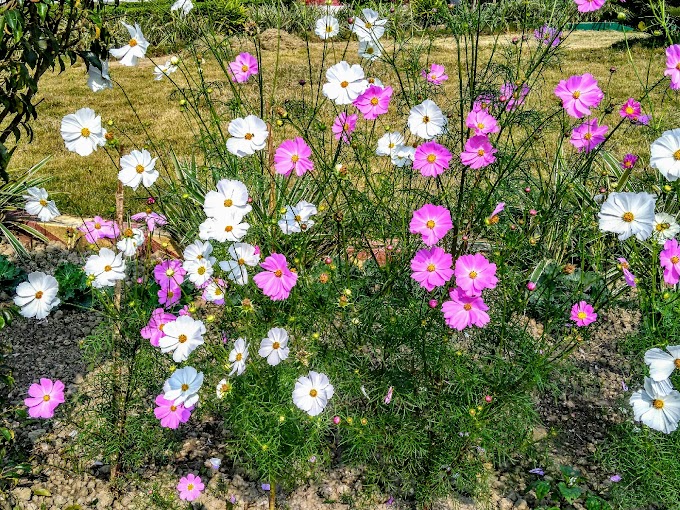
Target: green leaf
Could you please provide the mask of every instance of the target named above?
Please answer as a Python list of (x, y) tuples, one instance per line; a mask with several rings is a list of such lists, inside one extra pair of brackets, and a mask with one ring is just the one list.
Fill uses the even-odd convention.
[(563, 481), (558, 484), (558, 488), (561, 495), (568, 503), (573, 504), (581, 496), (582, 492), (580, 488), (576, 486), (572, 487), (568, 487)]
[(4, 17), (6, 23), (10, 30), (13, 35), (14, 41), (17, 42), (21, 39), (23, 34), (22, 19), (20, 14), (18, 10), (14, 9), (6, 12)]
[(36, 5), (37, 11), (40, 18), (44, 23), (46, 16), (49, 10), (49, 6), (46, 4), (41, 2)]
[(0, 434), (4, 437), (6, 441), (11, 441), (13, 438), (13, 432), (9, 429), (2, 427), (4, 428), (0, 428)]
[(534, 488), (536, 495), (537, 502), (540, 501), (546, 497), (550, 493), (551, 487), (549, 482), (543, 480), (538, 482), (537, 482)]
[(42, 488), (38, 488), (33, 490), (33, 494), (37, 496), (42, 496), (47, 497), (51, 496), (51, 492), (49, 490)]

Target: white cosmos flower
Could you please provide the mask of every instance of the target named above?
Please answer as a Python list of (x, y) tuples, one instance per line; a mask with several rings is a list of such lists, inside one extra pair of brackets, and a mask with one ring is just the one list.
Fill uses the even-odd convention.
[(246, 243), (235, 243), (229, 247), (228, 252), (232, 260), (222, 261), (219, 264), (221, 269), (226, 272), (229, 279), (239, 285), (245, 285), (248, 281), (248, 274), (246, 266), (254, 267), (260, 262), (260, 255), (254, 246)]
[(332, 16), (328, 15), (321, 18), (316, 21), (315, 29), (315, 33), (323, 40), (329, 39), (335, 37), (339, 32), (339, 23), (337, 19)]
[(387, 19), (379, 19), (379, 13), (369, 8), (362, 9), (363, 19), (357, 17), (352, 25), (352, 30), (360, 41), (376, 41), (381, 38), (384, 34), (387, 23)]
[(109, 61), (101, 61), (101, 70), (94, 65), (90, 64), (88, 70), (88, 86), (94, 93), (107, 89), (113, 89), (113, 84), (109, 74)]
[(398, 145), (393, 151), (391, 156), (391, 160), (394, 165), (398, 167), (402, 167), (411, 165), (413, 163), (416, 149), (412, 146), (408, 145)]
[(219, 242), (239, 242), (246, 235), (250, 225), (237, 216), (229, 214), (218, 219), (212, 218), (207, 218), (199, 227), (199, 237), (204, 240), (215, 240)]
[(224, 284), (214, 280), (207, 285), (204, 291), (203, 296), (204, 299), (209, 302), (213, 302), (223, 301), (225, 297), (225, 290), (223, 285)]
[(193, 8), (193, 4), (191, 0), (178, 0), (171, 6), (171, 11), (181, 10), (183, 15), (187, 15)]
[(120, 63), (125, 66), (136, 66), (138, 62), (138, 59), (143, 59), (149, 44), (147, 40), (144, 37), (138, 24), (136, 23), (134, 27), (123, 22), (121, 22), (128, 31), (130, 36), (130, 38), (127, 45), (117, 49), (110, 49), (109, 52), (115, 58), (120, 59)]
[(610, 194), (598, 213), (600, 230), (617, 234), (622, 241), (634, 235), (638, 240), (643, 241), (650, 237), (654, 228), (654, 212), (656, 197), (646, 192), (636, 193), (627, 192), (619, 193), (615, 192)]
[(409, 129), (414, 135), (427, 140), (431, 139), (443, 133), (448, 120), (443, 114), (441, 110), (432, 100), (427, 99), (420, 104), (412, 108), (408, 120), (408, 125)]
[(245, 371), (246, 365), (246, 361), (248, 357), (248, 346), (243, 338), (238, 338), (235, 342), (232, 350), (229, 355), (229, 360), (232, 364), (232, 369), (229, 375), (234, 375), (232, 374), (241, 375)]
[(179, 363), (187, 360), (190, 354), (198, 347), (204, 343), (203, 335), (207, 331), (202, 321), (194, 319), (188, 316), (179, 316), (176, 320), (166, 323), (163, 329), (164, 336), (159, 341), (159, 345), (161, 352), (165, 353), (172, 352), (174, 361)]
[(282, 328), (273, 328), (268, 331), (267, 338), (263, 339), (258, 352), (261, 357), (266, 358), (269, 365), (274, 366), (278, 365), (280, 362), (288, 358), (290, 349), (287, 345), (288, 343), (288, 334), (286, 330)]
[(670, 181), (676, 181), (680, 176), (680, 127), (669, 131), (665, 131), (662, 136), (652, 143), (650, 147), (650, 166), (657, 169), (664, 177)]
[(23, 195), (23, 197), (26, 201), (25, 210), (27, 213), (38, 217), (43, 222), (48, 222), (59, 216), (60, 214), (54, 202), (55, 201), (48, 200), (49, 196), (47, 191), (43, 188), (31, 187), (27, 189), (27, 195)]
[(59, 287), (57, 281), (53, 276), (40, 272), (31, 272), (28, 276), (28, 281), (22, 283), (17, 286), (14, 302), (17, 306), (21, 307), (20, 314), (27, 318), (43, 319), (49, 315), (50, 311), (60, 303), (60, 299), (57, 296)]
[(203, 383), (204, 375), (191, 366), (187, 366), (174, 372), (169, 379), (164, 382), (163, 390), (165, 399), (173, 401), (175, 405), (184, 404), (185, 407), (190, 407), (196, 404), (199, 399), (198, 393)]
[(378, 59), (382, 54), (382, 47), (380, 43), (376, 41), (367, 40), (359, 42), (358, 53), (359, 57), (364, 58), (370, 61)]
[(307, 413), (311, 416), (315, 416), (321, 413), (334, 393), (334, 389), (325, 374), (310, 371), (309, 376), (302, 376), (296, 381), (292, 396), (294, 404), (299, 408)]
[(673, 239), (680, 231), (680, 226), (672, 215), (664, 213), (656, 213), (654, 221), (654, 229), (652, 233), (653, 238), (660, 244), (664, 244), (666, 240)]
[(368, 85), (375, 85), (382, 88), (385, 88), (382, 81), (377, 78), (373, 77), (369, 77), (371, 78), (367, 78)]
[(159, 173), (155, 168), (155, 164), (158, 158), (152, 158), (150, 153), (145, 148), (142, 151), (134, 150), (120, 159), (121, 169), (118, 174), (118, 178), (124, 185), (136, 190), (140, 184), (147, 188), (153, 185), (159, 177)]
[(377, 144), (376, 154), (380, 156), (392, 156), (396, 149), (404, 143), (404, 138), (402, 134), (397, 132), (385, 133), (378, 141)]
[(364, 72), (361, 66), (357, 64), (350, 66), (346, 61), (342, 61), (328, 68), (326, 75), (328, 82), (323, 85), (323, 94), (338, 105), (345, 105), (350, 104), (361, 94), (365, 91), (368, 86), (368, 82), (364, 78)]
[(265, 148), (268, 135), (268, 131), (267, 126), (263, 120), (254, 115), (249, 115), (244, 118), (236, 118), (231, 121), (228, 127), (228, 130), (231, 136), (227, 141), (227, 150), (238, 157), (245, 157)]
[(310, 219), (312, 216), (317, 214), (317, 207), (313, 204), (305, 201), (301, 201), (295, 206), (286, 206), (286, 211), (282, 219), (278, 221), (278, 225), (284, 234), (300, 233), (301, 232), (306, 231), (314, 225), (314, 221)]
[(645, 353), (644, 360), (647, 365), (649, 365), (650, 377), (655, 381), (662, 381), (668, 379), (675, 369), (680, 369), (680, 344), (673, 346), (667, 346), (665, 351), (658, 348), (652, 348)]
[(121, 234), (120, 240), (116, 243), (116, 247), (121, 251), (124, 256), (131, 257), (135, 255), (138, 249), (144, 242), (144, 234), (142, 230), (135, 228), (126, 228)]
[(653, 387), (651, 378), (645, 378), (644, 389), (635, 392), (630, 398), (629, 402), (633, 408), (635, 420), (640, 421), (652, 429), (668, 434), (676, 430), (680, 419), (680, 393), (676, 390), (672, 390), (666, 394), (660, 393)]
[(114, 285), (116, 281), (124, 279), (126, 265), (121, 252), (117, 254), (109, 248), (101, 248), (98, 254), (93, 254), (88, 258), (84, 267), (85, 273), (95, 278), (92, 282), (92, 287), (97, 288), (109, 287)]
[(61, 123), (61, 135), (65, 142), (66, 147), (70, 152), (75, 152), (81, 156), (87, 156), (94, 152), (97, 148), (106, 144), (106, 130), (102, 128), (101, 117), (96, 115), (95, 111), (89, 108), (81, 108), (74, 113), (64, 116)]
[(185, 262), (197, 262), (205, 259), (209, 261), (212, 266), (216, 263), (216, 258), (211, 256), (213, 249), (212, 245), (208, 242), (203, 242), (198, 239), (184, 249), (183, 256)]
[(163, 77), (168, 76), (173, 73), (177, 71), (177, 66), (173, 65), (170, 60), (166, 60), (165, 64), (160, 64), (155, 66), (153, 72), (155, 81), (159, 81), (163, 79)]
[(206, 259), (198, 261), (183, 261), (183, 268), (187, 271), (187, 275), (189, 279), (196, 287), (201, 288), (210, 280), (214, 272), (213, 265)]
[(208, 217), (217, 218), (221, 218), (226, 215), (230, 215), (234, 217), (242, 218), (252, 210), (252, 206), (248, 204), (248, 191), (244, 183), (240, 181), (223, 179), (216, 184), (217, 191), (209, 191), (205, 196), (203, 208)]
[(229, 393), (232, 389), (232, 385), (225, 379), (221, 379), (218, 383), (216, 387), (216, 395), (218, 399), (223, 399), (225, 395)]

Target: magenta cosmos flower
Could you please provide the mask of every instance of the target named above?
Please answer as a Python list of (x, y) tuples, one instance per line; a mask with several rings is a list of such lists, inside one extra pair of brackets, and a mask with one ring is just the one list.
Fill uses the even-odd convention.
[(674, 285), (680, 282), (680, 248), (676, 239), (668, 239), (664, 245), (664, 250), (661, 251), (659, 256), (660, 260), (660, 263), (664, 270), (663, 278), (666, 283), (670, 285)]
[(245, 52), (238, 55), (233, 62), (229, 63), (229, 67), (230, 73), (234, 82), (241, 83), (245, 82), (252, 76), (258, 74), (259, 69), (257, 59), (252, 55), (246, 52)]
[(440, 85), (447, 80), (448, 80), (448, 76), (445, 72), (445, 67), (442, 65), (432, 63), (430, 67), (429, 71), (423, 70), (421, 72), (421, 76), (428, 82), (435, 85)]
[(547, 25), (543, 25), (540, 29), (534, 29), (534, 35), (535, 39), (540, 43), (554, 47), (558, 46), (561, 42), (560, 37), (562, 33), (558, 31), (558, 30)]
[(635, 165), (639, 157), (633, 154), (629, 153), (624, 156), (624, 157), (621, 163), (621, 167), (624, 169), (632, 169)]
[(465, 145), (465, 149), (460, 156), (461, 162), (465, 165), (473, 169), (478, 169), (483, 168), (495, 162), (497, 158), (493, 155), (498, 151), (491, 144), (486, 136), (482, 135), (476, 135), (469, 138)]
[(478, 110), (474, 110), (469, 113), (466, 119), (466, 126), (474, 131), (475, 135), (487, 135), (490, 133), (495, 133), (499, 132), (500, 128), (498, 125), (497, 120), (484, 109), (480, 109)]
[(453, 272), (451, 268), (452, 262), (452, 256), (439, 247), (436, 246), (429, 249), (422, 249), (417, 252), (411, 262), (411, 268), (413, 272), (411, 276), (416, 281), (430, 293), (436, 287), (442, 286), (451, 279)]
[(169, 308), (180, 301), (182, 293), (181, 287), (177, 286), (166, 286), (159, 289), (157, 293), (159, 304), (167, 308)]
[(680, 45), (676, 44), (666, 48), (666, 69), (664, 73), (665, 76), (669, 76), (671, 81), (670, 88), (674, 90), (680, 89)]
[(291, 290), (296, 284), (298, 275), (289, 269), (285, 256), (277, 253), (273, 253), (260, 264), (265, 271), (259, 273), (253, 277), (254, 282), (264, 293), (274, 301), (283, 300), (287, 299)]
[(295, 139), (283, 141), (277, 149), (274, 156), (274, 164), (276, 172), (285, 176), (289, 176), (293, 170), (297, 176), (302, 176), (314, 168), (314, 164), (310, 158), (312, 153), (311, 149), (301, 137), (296, 137)]
[(353, 104), (363, 115), (366, 120), (374, 120), (380, 115), (387, 113), (393, 89), (389, 87), (384, 88), (376, 85), (370, 85), (365, 91), (354, 100)]
[(582, 327), (587, 326), (592, 323), (596, 321), (598, 315), (595, 313), (594, 308), (585, 301), (581, 301), (578, 303), (574, 304), (571, 310), (571, 320), (575, 322), (578, 327)]
[(578, 11), (582, 13), (598, 11), (604, 5), (606, 0), (574, 0), (578, 7)]
[(452, 223), (450, 211), (444, 207), (427, 204), (414, 212), (410, 225), (410, 232), (413, 234), (420, 234), (424, 243), (428, 246), (432, 246), (442, 239), (452, 227)]
[(451, 300), (443, 303), (442, 308), (446, 324), (451, 328), (460, 331), (472, 325), (482, 328), (490, 321), (490, 316), (485, 312), (489, 309), (481, 297), (468, 296), (459, 288), (455, 288), (449, 293)]
[(145, 327), (140, 330), (140, 333), (142, 337), (149, 340), (151, 345), (155, 347), (159, 347), (159, 340), (165, 336), (163, 332), (163, 327), (169, 322), (176, 320), (176, 316), (167, 312), (162, 308), (157, 308), (152, 313), (148, 323)]
[(605, 125), (601, 126), (598, 125), (598, 119), (594, 118), (585, 122), (573, 129), (570, 142), (579, 152), (589, 152), (595, 148), (605, 140), (605, 136), (608, 130), (608, 126)]
[(340, 140), (344, 143), (349, 144), (351, 139), (351, 135), (355, 129), (358, 117), (357, 113), (349, 115), (345, 112), (341, 112), (335, 119), (332, 127), (332, 131), (336, 140)]
[(182, 266), (182, 261), (175, 259), (171, 260), (167, 260), (155, 266), (153, 273), (156, 282), (160, 285), (161, 289), (176, 289), (183, 283), (186, 271)]
[(162, 393), (155, 398), (156, 407), (154, 410), (155, 417), (160, 420), (161, 426), (165, 428), (177, 429), (181, 423), (186, 423), (190, 418), (193, 407), (185, 408), (183, 404), (176, 405), (174, 401), (165, 399)]
[(634, 289), (636, 287), (636, 283), (634, 274), (630, 270), (630, 266), (626, 258), (618, 258), (618, 261), (622, 270), (626, 284)]
[(494, 96), (491, 94), (481, 94), (477, 98), (473, 104), (473, 111), (479, 111), (483, 110), (488, 112), (488, 109), (493, 105), (494, 101)]
[(518, 86), (511, 82), (507, 82), (501, 86), (499, 99), (502, 103), (506, 103), (506, 111), (513, 111), (523, 104), (531, 89), (525, 84)]
[(112, 220), (105, 220), (99, 216), (95, 216), (92, 221), (86, 221), (77, 229), (84, 234), (88, 243), (93, 244), (100, 239), (116, 239), (120, 234), (118, 226)]
[(622, 106), (619, 113), (624, 118), (629, 119), (633, 121), (637, 120), (641, 114), (641, 104), (633, 98), (629, 98)]
[(64, 394), (64, 385), (60, 380), (53, 381), (46, 378), (40, 378), (40, 384), (35, 383), (30, 386), (28, 390), (29, 397), (24, 400), (24, 404), (28, 407), (29, 416), (33, 418), (43, 418), (48, 419), (53, 417), (56, 408), (65, 401)]
[(138, 213), (130, 217), (134, 221), (142, 221), (146, 222), (147, 226), (149, 232), (153, 232), (157, 226), (162, 226), (168, 223), (166, 217), (160, 214), (147, 210), (147, 211)]
[(428, 177), (435, 177), (441, 174), (449, 168), (452, 155), (447, 148), (433, 141), (429, 141), (422, 144), (416, 148), (414, 156), (413, 168), (420, 171), (423, 176)]
[(598, 107), (604, 96), (595, 79), (589, 72), (584, 74), (572, 76), (566, 80), (561, 80), (555, 89), (556, 96), (560, 99), (567, 114), (575, 118), (579, 119), (591, 114), (590, 108)]
[(481, 295), (483, 289), (492, 289), (496, 287), (498, 280), (496, 276), (497, 267), (494, 263), (490, 263), (482, 254), (478, 253), (473, 255), (469, 254), (460, 256), (456, 261), (454, 271), (457, 286), (468, 295), (473, 296)]
[(205, 487), (201, 480), (201, 478), (190, 473), (186, 477), (182, 477), (177, 485), (177, 489), (179, 492), (179, 496), (181, 500), (192, 501), (198, 498)]

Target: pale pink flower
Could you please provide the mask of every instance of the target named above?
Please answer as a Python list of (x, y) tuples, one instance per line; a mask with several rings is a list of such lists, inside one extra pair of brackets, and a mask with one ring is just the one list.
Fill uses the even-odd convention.
[(497, 158), (493, 155), (498, 151), (491, 144), (486, 136), (480, 135), (476, 135), (469, 138), (465, 145), (465, 149), (460, 156), (461, 162), (465, 165), (473, 169), (478, 169), (483, 168), (495, 162)]
[(354, 100), (353, 104), (363, 115), (366, 120), (374, 120), (380, 115), (387, 113), (393, 91), (392, 87), (380, 87), (376, 85), (370, 85), (365, 91)]
[(145, 327), (140, 330), (140, 333), (142, 337), (149, 340), (151, 345), (155, 347), (159, 347), (159, 340), (164, 336), (163, 327), (169, 322), (176, 320), (176, 316), (167, 312), (162, 308), (157, 308), (152, 313), (148, 323)]
[(606, 138), (606, 134), (608, 130), (608, 125), (599, 126), (597, 117), (587, 121), (586, 121), (573, 129), (570, 142), (579, 152), (589, 152), (602, 143)]
[(149, 232), (153, 232), (157, 226), (162, 226), (168, 223), (166, 217), (161, 214), (149, 211), (141, 212), (131, 216), (132, 221), (145, 221)]
[(47, 378), (40, 378), (40, 384), (35, 383), (30, 386), (28, 390), (29, 397), (24, 399), (24, 403), (28, 408), (28, 413), (31, 418), (43, 418), (48, 419), (53, 417), (56, 408), (65, 401), (64, 394), (64, 384), (59, 380), (53, 381)]
[(113, 221), (104, 219), (96, 215), (91, 221), (86, 221), (77, 229), (85, 235), (85, 239), (91, 244), (95, 244), (98, 239), (115, 239), (120, 235), (120, 231), (117, 225)]
[(496, 133), (500, 131), (500, 127), (499, 127), (496, 119), (483, 109), (473, 110), (468, 114), (466, 120), (466, 126), (474, 131), (475, 135), (487, 135), (491, 133)]
[(606, 0), (574, 0), (578, 7), (578, 11), (582, 13), (598, 11), (604, 5)]
[(579, 119), (591, 114), (590, 108), (596, 108), (604, 97), (604, 93), (600, 89), (596, 80), (589, 72), (584, 74), (572, 76), (566, 80), (561, 80), (555, 89), (555, 93), (558, 98), (562, 100), (562, 104), (568, 115)]
[(669, 76), (671, 81), (670, 88), (674, 90), (680, 89), (680, 44), (675, 44), (670, 46), (666, 50), (666, 69), (664, 73), (665, 76)]
[(198, 498), (205, 487), (200, 478), (190, 473), (185, 477), (181, 478), (177, 486), (177, 490), (179, 491), (179, 496), (181, 500), (192, 501)]
[(246, 82), (251, 76), (255, 75), (259, 72), (257, 59), (252, 55), (246, 52), (245, 52), (238, 55), (233, 62), (229, 63), (229, 74), (231, 75), (234, 82), (241, 83)]
[(332, 131), (336, 140), (340, 140), (344, 143), (349, 144), (351, 139), (351, 135), (355, 129), (358, 117), (357, 113), (349, 115), (345, 112), (341, 112), (335, 119), (332, 127)]
[(160, 420), (160, 425), (165, 428), (177, 429), (181, 423), (187, 422), (190, 418), (193, 407), (185, 408), (183, 404), (175, 404), (174, 401), (165, 399), (163, 394), (161, 394), (156, 397), (155, 402), (157, 407), (154, 410), (155, 417)]
[(659, 255), (660, 263), (664, 271), (663, 276), (666, 283), (670, 285), (674, 285), (680, 282), (680, 248), (676, 239), (668, 239), (664, 245), (664, 250), (661, 251)]
[(433, 63), (430, 67), (429, 71), (422, 70), (420, 75), (430, 83), (436, 85), (440, 85), (447, 80), (448, 80), (448, 76), (445, 72), (445, 66)]

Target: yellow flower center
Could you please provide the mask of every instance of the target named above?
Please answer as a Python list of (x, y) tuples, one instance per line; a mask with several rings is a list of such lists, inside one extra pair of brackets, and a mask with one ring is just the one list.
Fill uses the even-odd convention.
[(177, 406), (173, 405), (171, 405), (170, 408), (171, 412), (175, 412), (177, 410)]
[(101, 224), (99, 223), (95, 223), (94, 226), (94, 228), (98, 230), (99, 229), (101, 229)]
[(472, 308), (471, 304), (467, 303), (462, 307), (467, 311), (470, 311)]
[(370, 101), (371, 105), (376, 106), (378, 103), (379, 102), (377, 97), (373, 97)]
[(243, 137), (247, 140), (250, 140), (255, 136), (251, 133), (245, 133), (247, 134)]
[(128, 228), (124, 231), (123, 235), (125, 235), (123, 236), (129, 238), (134, 236), (132, 229)]
[(168, 277), (172, 277), (175, 273), (173, 269), (169, 268), (170, 269), (167, 269), (165, 273)]
[(107, 272), (111, 271), (112, 269), (113, 268), (109, 265), (107, 265), (104, 267), (104, 271)]
[(43, 401), (47, 402), (48, 401), (50, 400), (50, 396), (48, 395), (44, 395), (43, 397)]
[(388, 148), (393, 149), (395, 146), (395, 144), (391, 142), (388, 144)]
[(222, 290), (220, 288), (216, 288), (215, 293), (216, 296), (218, 296), (222, 295)]
[(187, 490), (190, 491), (192, 491), (194, 488), (194, 484), (190, 483), (187, 486)]
[(435, 222), (432, 220), (428, 220), (426, 224), (427, 228), (433, 229), (435, 226)]
[(128, 44), (129, 44), (130, 47), (134, 47), (137, 46), (138, 43), (136, 39), (132, 38), (133, 39), (130, 39)]
[(429, 264), (427, 267), (427, 271), (430, 272), (434, 272), (435, 270), (436, 269), (434, 264)]
[(275, 342), (272, 344), (272, 348), (274, 349), (278, 349), (280, 348), (280, 344), (279, 342)]
[(676, 161), (680, 161), (680, 149), (679, 149), (674, 152), (673, 156)]
[(664, 401), (660, 399), (654, 399), (652, 402), (652, 404), (655, 409), (659, 409), (659, 410), (664, 408)]
[(47, 201), (45, 199), (41, 199), (39, 202), (39, 203), (42, 207), (46, 207), (47, 205)]
[(245, 73), (246, 72), (250, 69), (249, 68), (247, 65), (244, 65), (241, 67), (241, 71)]
[(183, 391), (187, 391), (189, 389), (189, 385), (185, 383), (181, 385), (181, 390)]
[(670, 224), (668, 223), (658, 223), (655, 228), (658, 232), (661, 232), (670, 228)]
[(423, 119), (423, 123), (429, 123), (430, 119), (429, 116), (424, 116)]
[(245, 260), (243, 258), (239, 258), (238, 260), (238, 264), (242, 266), (243, 265), (245, 264)]
[(333, 27), (331, 25), (327, 25), (326, 28), (326, 32), (329, 33), (333, 32)]
[(584, 136), (584, 139), (588, 141), (592, 139), (592, 134), (591, 132), (587, 132)]
[(479, 274), (475, 271), (471, 271), (469, 274), (469, 276), (471, 279), (475, 279), (478, 275)]
[(279, 278), (282, 277), (282, 273), (283, 274), (281, 270), (279, 269), (277, 269), (274, 273), (275, 276)]
[(634, 220), (634, 216), (632, 212), (625, 212), (622, 217), (623, 221), (629, 223), (633, 221)]
[(628, 106), (625, 108), (625, 112), (630, 115), (632, 115), (634, 112), (634, 108), (633, 110), (632, 106)]
[(225, 227), (225, 232), (231, 232), (233, 230), (233, 226), (228, 225), (228, 226)]
[(170, 298), (172, 298), (174, 296), (174, 292), (172, 291), (168, 291), (167, 293), (167, 297)]
[(205, 267), (202, 266), (198, 268), (197, 273), (200, 275), (204, 275), (206, 271)]
[(675, 368), (680, 369), (680, 358), (676, 359), (674, 361)]
[(144, 166), (140, 164), (136, 165), (135, 169), (138, 174), (142, 174), (145, 170)]
[(369, 55), (374, 53), (374, 48), (372, 47), (367, 47), (365, 51), (366, 54), (370, 54)]
[(309, 395), (314, 398), (318, 395), (318, 393), (316, 389), (312, 389), (311, 391), (310, 389)]
[(230, 388), (229, 384), (225, 383), (226, 384), (221, 385), (221, 391), (224, 393), (228, 392)]
[(344, 88), (348, 87), (349, 83), (348, 81), (342, 81), (340, 84), (341, 87)]
[(291, 156), (291, 160), (293, 163), (297, 163), (299, 160), (300, 159), (298, 155), (296, 154), (294, 154)]
[(434, 163), (436, 160), (436, 156), (435, 154), (431, 154), (427, 156), (427, 161), (430, 163)]
[(180, 334), (178, 338), (179, 343), (185, 343), (188, 339), (186, 335), (184, 334)]
[(579, 98), (581, 93), (578, 90), (573, 92), (572, 96), (574, 99), (578, 99)]
[(158, 326), (158, 330), (162, 332), (164, 328), (164, 325), (166, 324), (161, 324)]
[(483, 157), (485, 154), (485, 153), (484, 149), (479, 149), (477, 152), (477, 153), (479, 157)]
[(300, 222), (302, 219), (300, 215), (295, 215), (295, 217), (294, 217), (297, 222)]
[(679, 70), (680, 70), (680, 61), (677, 65), (676, 63), (676, 69)]
[(680, 262), (680, 258), (677, 256), (672, 256), (670, 259), (673, 264), (678, 264), (676, 263)]
[(81, 136), (85, 137), (89, 137), (91, 133), (89, 129), (85, 127), (81, 129)]
[(581, 311), (577, 313), (577, 317), (582, 320), (587, 318), (587, 314), (585, 312)]
[(243, 355), (242, 353), (238, 353), (236, 356), (236, 361), (242, 361)]
[(479, 123), (478, 122), (477, 127), (479, 130), (483, 130), (485, 126), (483, 123)]
[(343, 124), (343, 130), (345, 131), (349, 131), (350, 129), (350, 125), (348, 123), (344, 123), (346, 124)]
[(233, 204), (233, 200), (231, 199), (225, 199), (223, 203), (224, 207), (231, 207)]
[(43, 296), (43, 291), (39, 291), (35, 293), (35, 298), (37, 299), (41, 299)]

